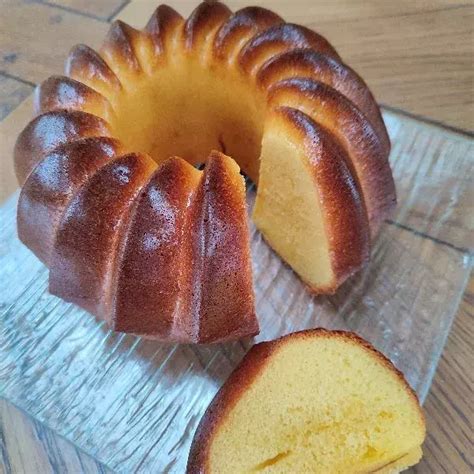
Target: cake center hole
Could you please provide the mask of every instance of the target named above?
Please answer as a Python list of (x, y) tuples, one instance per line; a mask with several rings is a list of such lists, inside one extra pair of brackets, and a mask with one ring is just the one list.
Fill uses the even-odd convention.
[(139, 151), (149, 153), (158, 164), (172, 156), (179, 156), (194, 165), (198, 165), (204, 162), (212, 149), (219, 150), (235, 159), (245, 174), (255, 181), (258, 176), (258, 159), (260, 154), (265, 108), (265, 100), (263, 94), (250, 82), (236, 72), (214, 68), (210, 70), (204, 68), (197, 62), (187, 60), (176, 62), (158, 71), (152, 76), (145, 76), (135, 84), (133, 90), (126, 90), (117, 100), (115, 107), (117, 117), (113, 126), (116, 135), (130, 151)]

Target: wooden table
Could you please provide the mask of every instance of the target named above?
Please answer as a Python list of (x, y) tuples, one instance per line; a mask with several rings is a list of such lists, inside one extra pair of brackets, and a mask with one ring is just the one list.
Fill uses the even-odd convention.
[[(337, 48), (341, 54), (368, 82), (379, 101), (384, 104), (450, 127), (468, 131), (474, 128), (473, 47), (474, 4), (447, 0), (403, 1), (326, 0), (254, 1), (273, 9), (287, 19), (313, 27), (326, 36)], [(84, 41), (97, 47), (111, 22), (129, 2), (122, 0), (57, 0), (41, 1), (2, 0), (0, 6), (0, 146), (5, 155), (0, 161), (0, 202), (16, 188), (9, 151), (12, 147), (20, 118), (28, 116), (29, 98), (35, 84), (51, 74), (60, 72), (68, 49), (75, 43)], [(468, 473), (474, 470), (472, 421), (473, 355), (472, 341), (473, 329), (474, 282), (472, 278), (465, 293), (425, 406), (428, 428), (424, 460), (412, 471), (426, 473)], [(85, 473), (107, 472), (104, 467), (6, 402), (0, 400), (0, 473)], [(196, 2), (187, 0), (168, 2), (184, 14), (189, 13)], [(138, 0), (136, 8), (150, 8), (150, 1)], [(242, 0), (228, 1), (232, 9), (246, 4)]]

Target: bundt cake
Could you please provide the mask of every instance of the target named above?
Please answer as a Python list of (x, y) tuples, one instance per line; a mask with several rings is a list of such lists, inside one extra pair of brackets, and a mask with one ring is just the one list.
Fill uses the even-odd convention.
[[(251, 270), (243, 185), (238, 168), (225, 154), (234, 158), (243, 172), (258, 185), (253, 217), (258, 228), (273, 248), (315, 293), (330, 293), (368, 261), (371, 240), (395, 204), (395, 190), (388, 159), (390, 144), (377, 103), (361, 78), (342, 62), (336, 51), (323, 37), (304, 27), (284, 22), (278, 15), (260, 7), (247, 7), (233, 13), (220, 2), (202, 2), (186, 20), (168, 6), (159, 6), (141, 32), (119, 21), (113, 23), (99, 53), (84, 45), (75, 46), (67, 59), (65, 76), (51, 76), (37, 88), (35, 96), (36, 117), (22, 131), (15, 147), (15, 169), (22, 188), (18, 208), (19, 238), (50, 268), (50, 292), (78, 304), (110, 323), (115, 329), (171, 341), (212, 342), (255, 334), (258, 330), (253, 303)], [(204, 163), (206, 167), (202, 172), (195, 168)]]
[(213, 474), (262, 472), (281, 473), (397, 473), (417, 463), (422, 455), (421, 446), (425, 437), (425, 420), (416, 396), (399, 371), (378, 351), (353, 333), (318, 329), (294, 333), (277, 340), (253, 346), (210, 404), (197, 429), (190, 451), (187, 472)]

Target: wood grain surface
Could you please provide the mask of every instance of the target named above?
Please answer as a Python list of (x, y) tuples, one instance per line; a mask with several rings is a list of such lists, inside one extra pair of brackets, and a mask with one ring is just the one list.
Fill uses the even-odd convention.
[[(444, 0), (400, 0), (396, 2), (377, 0), (293, 0), (270, 0), (250, 2), (271, 8), (289, 20), (307, 25), (320, 31), (334, 44), (344, 58), (366, 79), (381, 103), (454, 127), (469, 130), (474, 129), (473, 3)], [(31, 114), (31, 100), (26, 98), (35, 85), (50, 74), (61, 72), (68, 49), (75, 43), (84, 41), (93, 46), (99, 44), (112, 19), (120, 15), (133, 23), (155, 8), (157, 1), (139, 0), (131, 4), (123, 0), (60, 0), (40, 1), (0, 0), (0, 172), (0, 202), (16, 188), (10, 153), (16, 136)], [(474, 378), (472, 345), (474, 306), (474, 279), (465, 293), (425, 406), (428, 426), (428, 438), (424, 446), (425, 456), (413, 472), (424, 473), (474, 473), (472, 395)], [(6, 402), (0, 400), (0, 473), (107, 473), (106, 468)], [(167, 2), (184, 14), (188, 14), (197, 1), (175, 0)], [(247, 1), (232, 0), (227, 3), (233, 8), (245, 6)]]

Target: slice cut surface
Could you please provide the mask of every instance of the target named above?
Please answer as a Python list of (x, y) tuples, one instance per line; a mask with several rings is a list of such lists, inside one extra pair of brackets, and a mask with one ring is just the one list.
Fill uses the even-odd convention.
[(367, 343), (353, 334), (338, 331), (332, 332), (320, 329), (295, 333), (278, 340), (254, 346), (214, 399), (203, 418), (194, 439), (188, 465), (188, 472), (225, 473), (263, 472), (288, 473), (341, 473), (398, 472), (419, 461), (425, 433), (424, 418), (415, 395), (402, 376), (386, 358)]
[(368, 257), (370, 239), (366, 213), (360, 190), (349, 168), (345, 151), (327, 132), (304, 113), (292, 108), (280, 107), (273, 110), (267, 119), (262, 144), (259, 187), (253, 217), (258, 228), (270, 244), (314, 292), (330, 292), (361, 267)]

